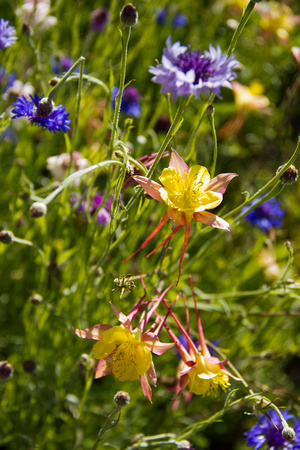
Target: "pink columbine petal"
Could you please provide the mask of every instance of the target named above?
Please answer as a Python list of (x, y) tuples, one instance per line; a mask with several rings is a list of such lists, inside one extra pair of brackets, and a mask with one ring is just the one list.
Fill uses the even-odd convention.
[(162, 199), (159, 191), (162, 187), (161, 185), (147, 178), (142, 176), (137, 175), (133, 177), (134, 180), (138, 182), (145, 191), (146, 192), (154, 199), (160, 202), (164, 203), (163, 199)]
[(175, 167), (175, 168), (181, 175), (185, 172), (188, 173), (189, 169), (189, 167), (174, 149), (172, 149), (172, 151), (169, 166)]
[(113, 327), (111, 326), (113, 325), (103, 324), (98, 324), (91, 327), (84, 329), (77, 329), (73, 327), (73, 332), (74, 330), (75, 334), (81, 338), (85, 338), (89, 339), (100, 340), (102, 339), (102, 333), (107, 330)]
[(193, 214), (194, 219), (198, 222), (201, 222), (212, 227), (230, 231), (230, 228), (228, 223), (223, 219), (211, 213), (205, 211), (203, 212), (197, 212)]
[(155, 354), (160, 355), (161, 355), (175, 345), (175, 343), (164, 343), (160, 342), (158, 338), (153, 334), (155, 333), (144, 333), (142, 337), (142, 341), (146, 344), (148, 349)]
[(222, 173), (213, 178), (210, 182), (206, 190), (209, 191), (213, 191), (219, 193), (224, 194), (230, 181), (235, 177), (238, 176), (236, 173)]
[(182, 377), (183, 376), (187, 374), (193, 369), (196, 364), (196, 362), (191, 360), (189, 361), (187, 361), (184, 366), (180, 373)]
[(155, 370), (154, 363), (152, 362), (150, 367), (147, 372), (147, 377), (148, 377), (150, 382), (151, 382), (153, 386), (156, 386), (157, 380), (157, 376)]
[(116, 307), (111, 303), (110, 303), (113, 310), (119, 321), (127, 328), (131, 329), (131, 322), (129, 318), (125, 315)]
[(145, 397), (152, 403), (152, 394), (150, 386), (145, 375), (141, 375), (143, 376), (140, 376), (140, 380), (143, 392)]
[(110, 368), (108, 362), (110, 358), (111, 360), (111, 356), (104, 359), (100, 359), (98, 362), (98, 363), (94, 378), (100, 378), (107, 375), (112, 373), (112, 369)]

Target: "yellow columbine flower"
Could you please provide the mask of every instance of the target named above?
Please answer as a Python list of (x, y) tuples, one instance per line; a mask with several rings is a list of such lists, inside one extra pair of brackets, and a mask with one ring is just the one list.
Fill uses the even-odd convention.
[(121, 325), (122, 326), (114, 326), (108, 330), (102, 333), (102, 339), (97, 342), (93, 348), (93, 356), (100, 360), (109, 356), (108, 367), (110, 367), (114, 376), (121, 381), (129, 380), (133, 380), (140, 376), (144, 375), (149, 369), (152, 363), (152, 355), (146, 344), (141, 339), (142, 335), (141, 332), (133, 332)]
[(179, 264), (179, 280), (181, 271), (181, 264), (190, 234), (192, 218), (207, 225), (225, 230), (229, 230), (229, 224), (224, 220), (214, 214), (207, 211), (216, 207), (221, 203), (228, 184), (238, 174), (232, 173), (223, 173), (211, 179), (209, 173), (205, 167), (198, 165), (193, 166), (190, 168), (178, 154), (174, 149), (171, 155), (169, 167), (163, 170), (160, 177), (161, 185), (143, 176), (135, 176), (133, 177), (152, 198), (167, 205), (167, 210), (160, 222), (138, 250), (123, 262), (124, 263), (131, 258), (149, 243), (149, 242), (166, 223), (170, 218), (175, 228), (169, 236), (154, 250), (148, 256), (149, 256), (168, 241), (182, 226), (186, 227), (185, 238)]
[(196, 363), (193, 367), (188, 373), (189, 381), (190, 379), (189, 390), (194, 394), (203, 396), (213, 394), (217, 395), (218, 385), (224, 390), (230, 386), (229, 377), (220, 366), (219, 363), (214, 364), (208, 359), (201, 355), (197, 355), (196, 359)]

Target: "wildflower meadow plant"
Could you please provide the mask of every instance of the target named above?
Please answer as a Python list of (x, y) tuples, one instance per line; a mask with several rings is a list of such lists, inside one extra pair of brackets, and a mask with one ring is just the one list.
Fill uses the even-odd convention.
[[(113, 448), (117, 450), (207, 448), (299, 449), (299, 326), (300, 304), (299, 255), (300, 241), (298, 230), (300, 193), (297, 184), (300, 147), (299, 128), (299, 39), (296, 26), (300, 17), (299, 1), (284, 0), (278, 5), (262, 0), (156, 2), (142, 1), (137, 4), (101, 3), (40, 0), (22, 0), (1, 4), (0, 35), (0, 149), (1, 209), (0, 232), (0, 327), (1, 331), (0, 396), (0, 448), (82, 449)], [(165, 228), (165, 234), (154, 246), (155, 236)]]

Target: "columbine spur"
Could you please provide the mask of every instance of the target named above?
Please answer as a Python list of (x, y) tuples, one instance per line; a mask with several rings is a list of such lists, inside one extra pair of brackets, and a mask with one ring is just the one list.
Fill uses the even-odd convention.
[(14, 36), (16, 32), (15, 28), (9, 25), (9, 21), (7, 21), (1, 18), (0, 21), (0, 49), (7, 48), (14, 44), (18, 37)]
[(203, 52), (191, 51), (185, 46), (181, 46), (180, 42), (175, 42), (172, 46), (171, 36), (169, 36), (166, 42), (166, 47), (163, 51), (162, 62), (155, 67), (151, 65), (149, 71), (154, 75), (152, 81), (161, 85), (161, 93), (171, 93), (173, 103), (177, 97), (193, 95), (198, 98), (202, 92), (209, 95), (210, 91), (220, 97), (222, 87), (232, 88), (230, 81), (234, 79), (236, 75), (232, 70), (238, 62), (234, 57), (226, 54), (222, 54), (220, 47), (215, 48), (210, 44), (209, 49)]
[(34, 97), (30, 96), (31, 100), (26, 99), (24, 96), (15, 98), (17, 100), (14, 104), (14, 108), (12, 111), (13, 114), (12, 119), (21, 117), (26, 116), (31, 123), (31, 124), (39, 126), (49, 130), (50, 132), (63, 131), (65, 134), (69, 128), (70, 129), (69, 125), (71, 121), (68, 119), (69, 113), (65, 112), (65, 106), (62, 105), (49, 107), (48, 112), (45, 103), (41, 102), (42, 99), (36, 93)]

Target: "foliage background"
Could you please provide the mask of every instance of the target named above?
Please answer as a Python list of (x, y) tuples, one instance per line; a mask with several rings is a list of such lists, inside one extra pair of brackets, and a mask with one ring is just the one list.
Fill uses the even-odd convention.
[[(1, 141), (0, 190), (1, 228), (11, 230), (15, 236), (34, 243), (45, 255), (44, 261), (35, 249), (22, 244), (1, 245), (0, 334), (1, 360), (8, 360), (15, 368), (13, 378), (1, 384), (0, 439), (1, 449), (90, 449), (95, 441), (98, 431), (113, 408), (113, 396), (119, 390), (127, 390), (131, 398), (130, 405), (122, 410), (120, 424), (106, 433), (104, 447), (126, 449), (136, 434), (181, 433), (189, 425), (207, 418), (223, 407), (227, 393), (221, 393), (218, 399), (194, 397), (188, 405), (181, 402), (178, 411), (172, 411), (171, 400), (174, 395), (167, 387), (167, 377), (175, 377), (178, 360), (172, 351), (155, 360), (159, 381), (151, 404), (144, 398), (138, 381), (121, 383), (111, 376), (91, 382), (89, 371), (80, 364), (81, 353), (91, 353), (91, 342), (78, 339), (72, 331), (72, 326), (83, 328), (98, 323), (117, 323), (108, 302), (111, 301), (126, 314), (143, 293), (139, 280), (134, 281), (138, 288), (120, 298), (120, 292), (112, 291), (115, 278), (122, 274), (149, 274), (161, 265), (162, 272), (145, 278), (149, 298), (155, 294), (154, 286), (165, 287), (176, 279), (183, 234), (172, 241), (164, 257), (160, 251), (147, 260), (145, 250), (124, 266), (120, 265), (143, 241), (163, 215), (164, 205), (144, 199), (145, 207), (140, 215), (136, 205), (116, 233), (125, 237), (110, 250), (98, 271), (90, 270), (100, 260), (106, 246), (108, 229), (77, 213), (70, 203), (70, 194), (75, 191), (85, 194), (105, 187), (110, 172), (103, 170), (83, 178), (79, 187), (71, 186), (48, 207), (48, 215), (37, 220), (30, 217), (29, 208), (35, 196), (46, 196), (57, 184), (46, 168), (46, 158), (71, 150), (73, 144), (92, 163), (102, 161), (106, 155), (112, 116), (110, 96), (100, 87), (88, 83), (84, 85), (77, 140), (72, 140), (72, 129), (76, 113), (77, 82), (70, 82), (57, 94), (56, 103), (65, 105), (71, 114), (71, 130), (66, 137), (61, 132), (55, 135), (17, 120), (9, 126), (15, 138)], [(267, 235), (243, 220), (233, 231), (213, 241), (219, 230), (200, 235), (200, 226), (194, 223), (179, 285), (167, 297), (173, 301), (180, 290), (186, 294), (191, 308), (191, 330), (197, 330), (188, 278), (192, 274), (206, 339), (219, 339), (219, 346), (256, 392), (264, 391), (278, 406), (288, 408), (299, 418), (299, 382), (300, 376), (299, 339), (299, 245), (300, 193), (299, 183), (285, 188), (280, 197), (285, 214), (283, 227)], [(239, 132), (219, 139), (217, 172), (235, 172), (240, 175), (229, 186), (218, 214), (223, 215), (243, 202), (245, 190), (252, 194), (268, 181), (293, 152), (299, 131), (299, 73), (291, 52), (291, 46), (300, 46), (299, 26), (289, 30), (287, 40), (280, 40), (275, 32), (264, 33), (260, 24), (261, 16), (255, 10), (234, 52), (241, 65), (238, 81), (246, 85), (255, 80), (261, 82), (270, 101), (268, 115), (258, 111), (250, 114)], [(225, 50), (231, 41), (233, 20), (239, 21), (241, 10), (237, 3), (222, 0), (157, 2), (144, 0), (136, 3), (140, 20), (132, 32), (129, 48), (126, 81), (133, 80), (141, 95), (142, 116), (129, 123), (125, 115), (120, 118), (120, 137), (128, 130), (126, 140), (135, 159), (156, 152), (165, 135), (154, 131), (160, 113), (170, 114), (168, 102), (159, 92), (159, 87), (151, 82), (148, 67), (161, 57), (167, 36), (193, 48), (207, 49), (210, 42)], [(3, 0), (0, 15), (16, 27), (19, 38), (16, 44), (1, 53), (1, 64), (9, 74), (13, 70), (21, 81), (31, 83), (40, 96), (52, 75), (53, 57), (60, 51), (76, 60), (82, 55), (86, 57), (85, 72), (99, 78), (111, 88), (119, 83), (119, 66), (121, 50), (119, 14), (124, 1), (53, 1), (51, 12), (58, 20), (57, 25), (43, 33), (33, 28), (32, 39), (40, 58), (40, 74), (27, 37), (21, 34), (22, 24), (15, 12), (22, 2)], [(222, 420), (205, 427), (188, 439), (198, 448), (246, 449), (243, 433), (256, 423), (256, 417), (243, 414), (252, 412), (252, 404), (245, 402), (225, 414)], [(194, 151), (188, 163), (211, 164), (213, 142), (209, 123), (205, 121), (198, 134)], [(181, 155), (196, 123), (202, 103), (193, 98), (186, 112), (184, 122), (172, 144)], [(215, 102), (217, 132), (229, 119), (236, 109), (232, 92), (224, 89), (222, 99)], [(155, 21), (157, 11), (168, 3), (171, 15), (179, 11), (189, 19), (188, 26), (174, 30), (169, 20), (160, 28)], [(89, 14), (98, 7), (110, 8), (110, 20), (104, 32), (96, 35), (88, 32)], [(282, 273), (270, 280), (262, 261), (262, 249), (272, 254)], [(284, 281), (281, 277), (288, 262), (287, 239), (293, 245), (295, 260)], [(33, 360), (37, 366), (32, 373), (25, 372), (23, 362)], [(8, 111), (15, 99), (1, 100), (1, 111)], [(300, 11), (297, 0), (286, 2), (299, 18)], [(248, 394), (240, 383), (233, 382), (231, 388), (239, 388), (237, 397)], [(29, 300), (33, 294), (42, 295), (43, 303), (36, 305)], [(176, 304), (176, 313), (184, 318), (183, 301)], [(131, 198), (132, 189), (123, 193), (124, 205)], [(169, 163), (167, 158), (160, 162), (159, 171)], [(282, 312), (278, 317), (263, 315)], [(149, 245), (149, 251), (155, 247), (157, 240)]]

